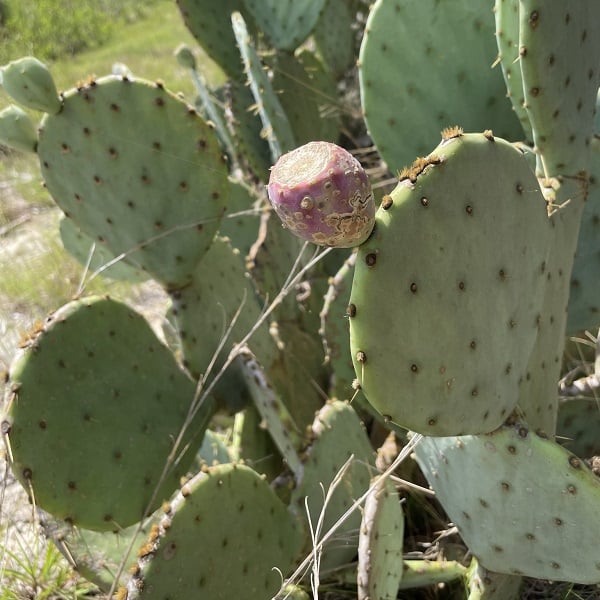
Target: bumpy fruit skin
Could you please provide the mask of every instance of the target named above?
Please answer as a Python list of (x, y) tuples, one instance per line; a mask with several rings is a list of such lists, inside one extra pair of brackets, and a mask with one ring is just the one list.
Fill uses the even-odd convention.
[(374, 225), (375, 206), (373, 193), (365, 171), (357, 160), (347, 151), (333, 143), (318, 141), (306, 144), (280, 157), (271, 171), (268, 187), (268, 194), (272, 205), (286, 227), (298, 237), (322, 246), (351, 247), (360, 245), (369, 237)]

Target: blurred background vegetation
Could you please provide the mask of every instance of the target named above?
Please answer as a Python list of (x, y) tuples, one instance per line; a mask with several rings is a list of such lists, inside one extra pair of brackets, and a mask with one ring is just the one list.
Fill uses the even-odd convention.
[(98, 47), (107, 42), (114, 34), (119, 24), (134, 22), (146, 16), (160, 0), (146, 0), (142, 3), (137, 0), (0, 0), (0, 63), (4, 63), (11, 59), (24, 53), (32, 54), (42, 60), (52, 61)]

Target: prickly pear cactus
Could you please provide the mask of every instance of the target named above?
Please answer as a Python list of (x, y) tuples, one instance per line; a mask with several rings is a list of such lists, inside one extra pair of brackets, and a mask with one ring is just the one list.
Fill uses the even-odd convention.
[[(244, 265), (238, 251), (233, 249), (226, 238), (216, 238), (206, 255), (193, 272), (190, 285), (173, 293), (173, 312), (181, 340), (184, 363), (195, 378), (207, 377), (211, 381), (224, 365), (230, 352), (252, 329), (260, 317), (261, 309), (251, 282), (245, 275)], [(266, 324), (262, 324), (247, 343), (268, 367), (273, 360), (275, 350)], [(244, 402), (235, 398), (243, 395), (244, 387), (232, 366), (232, 382), (222, 381), (215, 391), (222, 405), (243, 406)], [(213, 361), (212, 372), (208, 375), (208, 369)], [(213, 356), (218, 349), (218, 356)]]
[(263, 125), (263, 135), (269, 143), (272, 159), (276, 160), (282, 153), (292, 150), (296, 144), (293, 131), (270, 80), (251, 40), (247, 25), (241, 13), (237, 12), (232, 14), (232, 24), (237, 43), (239, 47), (248, 81), (251, 90)]
[(47, 318), (43, 325), (32, 334), (10, 367), (9, 394), (3, 424), (14, 472), (37, 505), (46, 511), (79, 527), (102, 531), (125, 528), (149, 514), (178, 487), (179, 479), (189, 468), (213, 411), (209, 402), (190, 425), (175, 456), (176, 464), (164, 479), (160, 477), (186, 418), (196, 385), (181, 371), (168, 349), (161, 344), (145, 320), (125, 305), (107, 298), (96, 297), (72, 302)]
[[(359, 248), (349, 308), (352, 358), (364, 394), (375, 409), (398, 425), (430, 435), (443, 435), (492, 431), (507, 418), (518, 401), (519, 385), (537, 334), (537, 319), (541, 306), (549, 230), (546, 206), (537, 182), (522, 154), (509, 144), (488, 134), (463, 134), (455, 131), (430, 154), (405, 171), (397, 188), (383, 200), (377, 214), (375, 231), (369, 240)], [(492, 319), (497, 328), (493, 339), (488, 332)], [(526, 299), (522, 293), (523, 285), (528, 291)]]
[(519, 52), (520, 27), (519, 8), (519, 0), (497, 0), (495, 4), (496, 38), (498, 46), (500, 62), (506, 85), (508, 95), (511, 99), (514, 110), (523, 128), (526, 139), (529, 143), (533, 143), (533, 134), (525, 105), (523, 82)]
[(149, 276), (145, 272), (118, 258), (103, 245), (98, 243), (88, 235), (83, 233), (72, 220), (66, 217), (62, 217), (59, 223), (59, 233), (64, 249), (92, 274), (98, 272), (104, 277), (132, 282), (142, 282), (148, 280)]

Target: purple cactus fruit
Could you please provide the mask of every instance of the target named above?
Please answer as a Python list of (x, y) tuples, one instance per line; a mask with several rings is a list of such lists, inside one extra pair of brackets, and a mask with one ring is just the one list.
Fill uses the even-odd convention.
[(318, 141), (308, 143), (280, 157), (271, 170), (268, 191), (270, 202), (286, 228), (301, 238), (322, 246), (343, 247), (352, 247), (360, 245), (369, 237), (375, 223), (375, 207), (374, 196), (367, 175), (359, 162), (346, 150), (332, 143)]

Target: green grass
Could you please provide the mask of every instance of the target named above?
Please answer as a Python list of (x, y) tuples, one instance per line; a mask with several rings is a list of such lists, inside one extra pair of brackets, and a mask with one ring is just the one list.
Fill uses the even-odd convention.
[[(59, 90), (68, 90), (91, 75), (100, 77), (111, 73), (113, 64), (117, 62), (126, 64), (135, 76), (152, 80), (161, 79), (171, 91), (182, 92), (190, 101), (194, 96), (193, 86), (187, 71), (178, 65), (173, 55), (175, 48), (182, 43), (186, 43), (193, 48), (209, 82), (215, 85), (223, 81), (223, 75), (218, 68), (201, 50), (185, 26), (177, 8), (172, 0), (164, 0), (155, 5), (146, 18), (131, 25), (121, 25), (114, 33), (110, 41), (106, 46), (57, 61), (49, 65)], [(11, 101), (0, 89), (0, 109)], [(26, 54), (28, 50), (24, 48), (21, 54)]]

